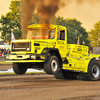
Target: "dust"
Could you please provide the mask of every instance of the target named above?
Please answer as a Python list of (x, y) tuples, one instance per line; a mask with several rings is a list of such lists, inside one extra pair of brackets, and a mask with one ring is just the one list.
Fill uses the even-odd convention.
[(50, 19), (52, 19), (55, 15), (57, 12), (58, 10), (59, 12), (60, 7), (64, 7), (64, 2), (61, 0), (21, 0), (21, 6), (23, 10), (22, 11), (21, 17), (22, 17), (21, 25), (22, 27), (23, 38), (26, 38), (27, 34), (27, 27), (32, 18), (32, 14), (34, 13), (38, 14), (40, 22), (38, 23), (43, 24), (50, 24)]
[(82, 5), (82, 4), (86, 3), (90, 5), (92, 5), (100, 3), (100, 0), (72, 0), (77, 3), (76, 4)]
[[(82, 6), (82, 4), (87, 3), (91, 5), (100, 3), (100, 0), (20, 0), (21, 2), (21, 6), (22, 10), (21, 15), (22, 21), (21, 19), (22, 34), (23, 38), (26, 38), (27, 34), (27, 27), (29, 23), (30, 21), (31, 23), (32, 17), (32, 16), (35, 12), (39, 17), (39, 23), (42, 24), (50, 24), (50, 21), (56, 14), (60, 9), (61, 8), (67, 6), (67, 9), (69, 5), (74, 2), (79, 6)], [(64, 12), (67, 13), (69, 12)]]

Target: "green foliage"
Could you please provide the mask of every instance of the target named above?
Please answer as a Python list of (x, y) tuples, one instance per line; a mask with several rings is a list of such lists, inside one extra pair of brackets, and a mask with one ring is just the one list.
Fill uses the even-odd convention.
[(94, 29), (90, 29), (92, 30), (89, 32), (88, 31), (89, 37), (88, 39), (91, 40), (90, 44), (92, 47), (96, 47), (100, 46), (100, 21), (98, 21), (98, 22), (94, 24)]
[(85, 29), (81, 26), (82, 24), (82, 23), (74, 18), (72, 19), (68, 18), (64, 19), (63, 17), (57, 16), (59, 17), (55, 17), (51, 22), (51, 23), (59, 25), (62, 25), (66, 27), (67, 29), (68, 35), (67, 33), (68, 37), (67, 35), (68, 41), (66, 41), (70, 44), (77, 44), (78, 37), (80, 40), (80, 44), (82, 44), (86, 43), (84, 44), (89, 46), (90, 41), (86, 38), (88, 38), (88, 34)]
[[(18, 39), (22, 37), (22, 31), (20, 23), (22, 18), (21, 15), (21, 11), (22, 9), (20, 5), (19, 7), (19, 1), (17, 0), (12, 0), (9, 8), (11, 11), (6, 14), (5, 17), (3, 14), (0, 20), (1, 25), (0, 29), (1, 33), (1, 37), (4, 41), (8, 41), (6, 40), (10, 41), (11, 39), (11, 31), (12, 29), (15, 36), (16, 39)], [(39, 23), (39, 17), (35, 14), (33, 14), (32, 21), (28, 23), (30, 24), (34, 24), (32, 23), (36, 24)]]
[(4, 16), (2, 15), (0, 20), (0, 24), (1, 22), (2, 24), (1, 23), (2, 27), (0, 27), (1, 35), (2, 39), (4, 39), (4, 41), (9, 40), (10, 34), (8, 34), (12, 32), (11, 31), (9, 27), (10, 27), (10, 23), (9, 25), (10, 21), (10, 19), (8, 19)]
[[(6, 14), (5, 17), (3, 14), (0, 20), (1, 25), (0, 29), (2, 36), (1, 36), (4, 41), (12, 39), (10, 38), (11, 36), (11, 31), (12, 29), (15, 36), (16, 39), (21, 38), (22, 34), (21, 26), (20, 23), (22, 18), (20, 18), (21, 14), (21, 10), (22, 10), (21, 6), (19, 6), (19, 1), (17, 0), (12, 0), (9, 8), (11, 11)], [(68, 43), (72, 44), (76, 44), (79, 37), (80, 41), (80, 45), (81, 44), (85, 43), (85, 45), (89, 45), (89, 40), (86, 38), (88, 38), (88, 34), (85, 29), (81, 26), (82, 24), (82, 23), (74, 18), (72, 19), (68, 18), (64, 19), (65, 18), (59, 16), (57, 17), (56, 17), (50, 20), (50, 23), (54, 24), (61, 25), (65, 26), (67, 28), (68, 34), (67, 39), (68, 37)], [(38, 24), (39, 22), (39, 17), (42, 17), (35, 14), (33, 14), (32, 21), (28, 23), (31, 24)]]
[(6, 16), (2, 15), (0, 21), (1, 25), (0, 29), (1, 33), (1, 38), (5, 41), (10, 41), (11, 39), (11, 31), (12, 29), (16, 39), (20, 38), (22, 33), (21, 31), (20, 20), (20, 12), (18, 4), (19, 4), (19, 1), (15, 0), (12, 0), (9, 8), (10, 10), (12, 10), (5, 15)]

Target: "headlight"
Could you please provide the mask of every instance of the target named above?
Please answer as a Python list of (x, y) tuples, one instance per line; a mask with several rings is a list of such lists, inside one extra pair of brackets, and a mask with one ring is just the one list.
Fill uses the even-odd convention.
[(36, 59), (36, 55), (31, 55), (31, 59)]
[(10, 56), (6, 56), (6, 59), (10, 59)]

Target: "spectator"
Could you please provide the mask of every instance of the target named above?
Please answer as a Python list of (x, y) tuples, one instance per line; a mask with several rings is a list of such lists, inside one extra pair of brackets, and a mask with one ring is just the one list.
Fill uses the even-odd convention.
[(0, 53), (2, 53), (2, 49), (0, 47)]
[(10, 51), (8, 47), (7, 54), (10, 54)]
[(0, 47), (0, 57), (2, 57), (2, 49)]
[(2, 46), (2, 54), (4, 50)]
[(2, 57), (6, 57), (4, 55), (4, 51), (2, 54)]
[(0, 58), (3, 57), (5, 57), (5, 54), (10, 54), (10, 50), (9, 47), (7, 51), (6, 48), (2, 49), (4, 48), (1, 49), (0, 47)]
[(6, 48), (5, 47), (3, 53), (4, 51), (4, 55), (7, 54)]

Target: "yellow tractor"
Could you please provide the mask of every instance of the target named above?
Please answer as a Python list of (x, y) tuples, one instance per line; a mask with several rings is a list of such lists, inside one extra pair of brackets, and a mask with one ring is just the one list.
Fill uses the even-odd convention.
[(27, 39), (21, 40), (15, 40), (11, 42), (11, 53), (10, 55), (6, 55), (6, 62), (13, 62), (13, 69), (16, 74), (24, 74), (27, 70), (29, 68), (42, 68), (48, 74), (53, 74), (57, 80), (58, 79), (73, 78), (77, 77), (78, 74), (80, 78), (80, 79), (85, 80), (92, 80), (92, 81), (100, 79), (100, 54), (95, 55), (97, 54), (92, 55), (88, 54), (88, 47), (86, 46), (75, 44), (67, 44), (67, 31), (66, 27), (58, 25), (54, 25), (50, 24), (51, 25), (39, 24), (28, 25)]

